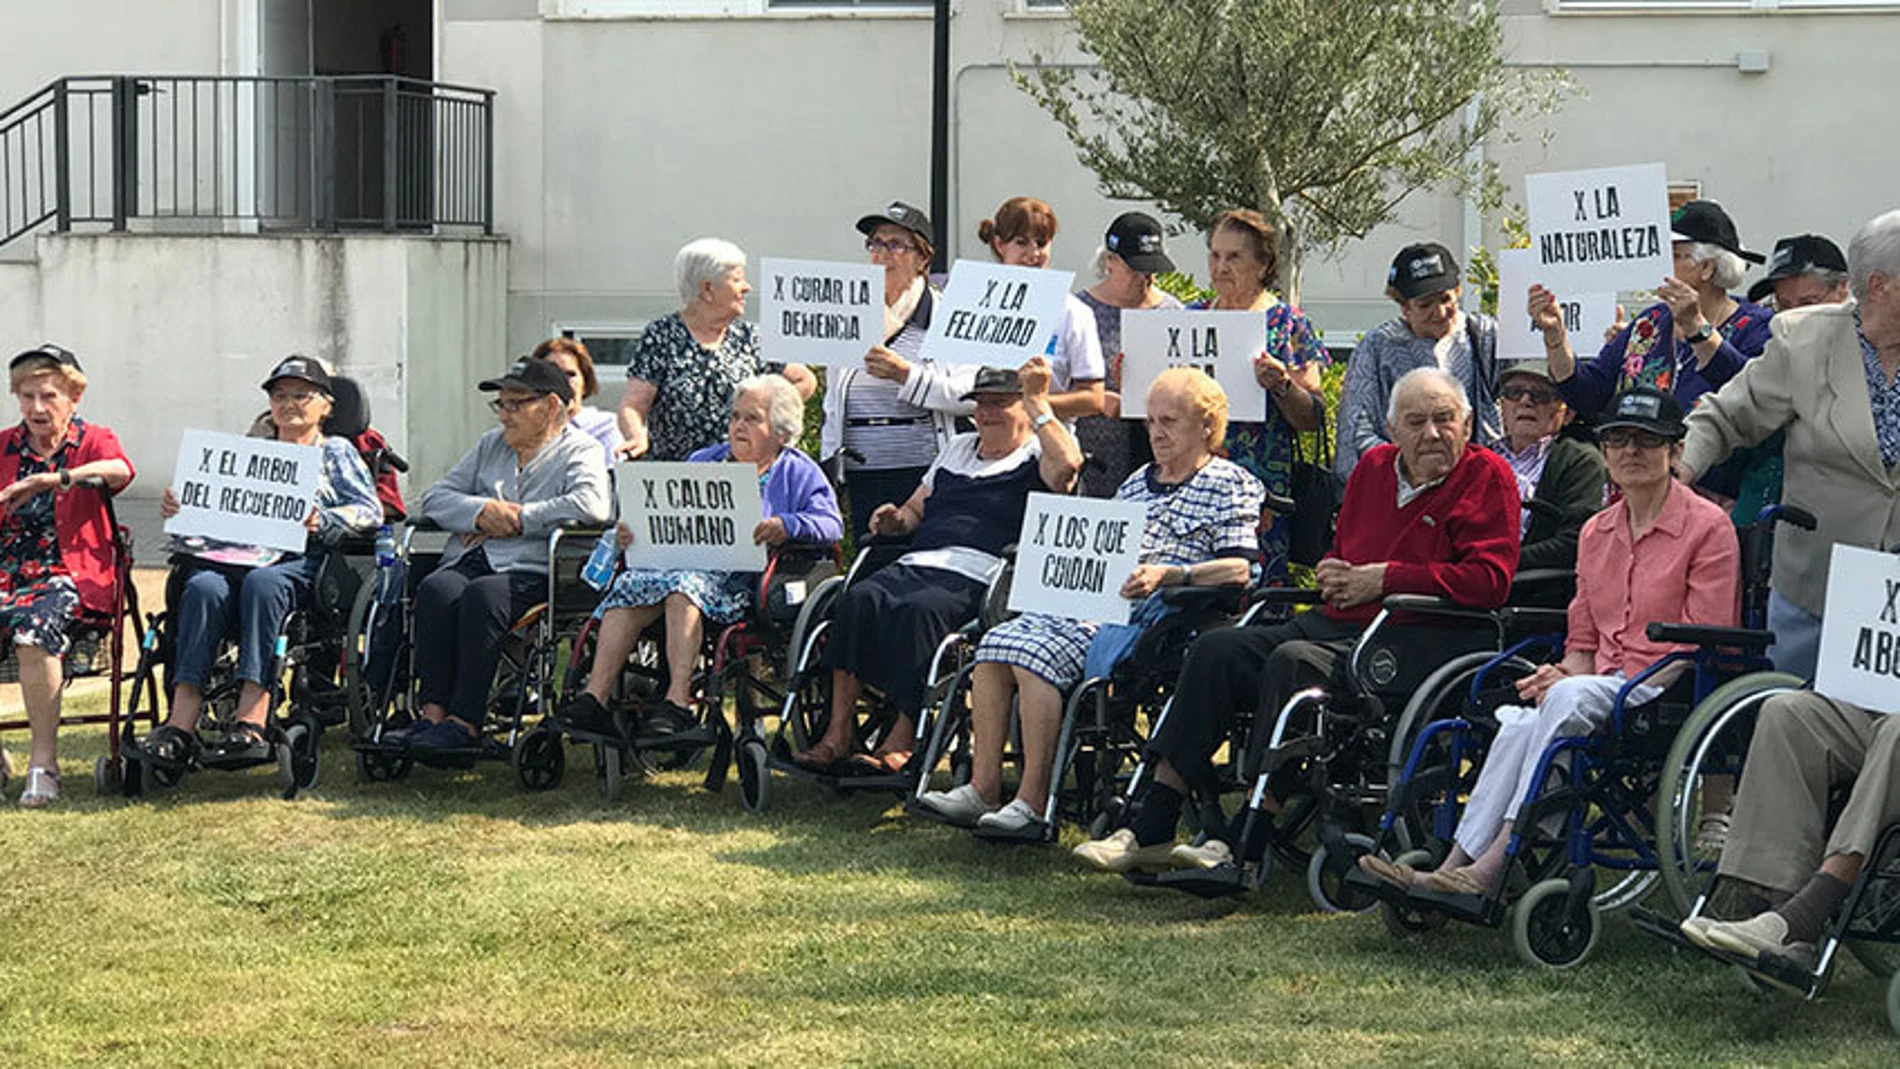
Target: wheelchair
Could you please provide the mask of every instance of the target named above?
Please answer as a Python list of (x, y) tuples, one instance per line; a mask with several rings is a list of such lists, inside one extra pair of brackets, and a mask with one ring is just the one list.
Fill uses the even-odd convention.
[[(68, 648), (63, 658), (62, 689), (77, 679), (107, 678), (108, 700), (104, 712), (81, 714), (61, 713), (60, 725), (106, 725), (108, 752), (95, 760), (94, 785), (100, 794), (118, 794), (124, 784), (126, 764), (122, 739), (135, 736), (138, 721), (154, 727), (160, 716), (155, 699), (141, 703), (136, 692), (126, 692), (126, 627), (136, 628), (141, 616), (137, 589), (132, 577), (134, 564), (132, 532), (117, 520), (112, 496), (101, 479), (87, 479), (76, 482), (76, 489), (101, 494), (113, 536), (113, 613), (109, 619), (75, 621), (68, 633)], [(19, 683), (19, 663), (10, 643), (0, 654), (0, 684)], [(23, 714), (15, 719), (0, 718), (0, 733), (31, 727)], [(0, 788), (7, 778), (4, 753), (0, 751)]]
[[(773, 775), (780, 774), (815, 782), (827, 795), (841, 797), (863, 792), (889, 792), (912, 798), (923, 775), (924, 741), (934, 737), (937, 717), (953, 682), (968, 667), (983, 631), (1007, 617), (1010, 570), (1008, 562), (990, 583), (977, 616), (940, 639), (925, 674), (929, 682), (915, 732), (920, 745), (904, 768), (894, 772), (819, 770), (797, 764), (791, 757), (822, 736), (830, 717), (831, 670), (823, 665), (831, 613), (848, 586), (897, 561), (908, 550), (908, 541), (875, 536), (860, 541), (860, 549), (845, 574), (829, 576), (810, 588), (789, 629), (781, 688), (762, 687), (755, 678), (739, 690), (755, 697), (738, 703), (735, 751), (742, 803), (749, 812), (763, 812), (769, 805)], [(899, 713), (869, 684), (863, 694), (869, 714), (856, 731), (857, 744), (873, 746), (894, 727)], [(967, 730), (961, 744), (950, 746), (949, 758), (960, 783), (968, 780)], [(759, 704), (755, 699), (776, 697), (776, 704)], [(775, 718), (777, 724), (768, 730), (765, 721)], [(1014, 555), (1006, 549), (1006, 563)]]
[[(1084, 678), (1065, 695), (1054, 760), (1052, 788), (1042, 816), (1045, 830), (1038, 841), (1054, 842), (1062, 819), (1088, 826), (1092, 838), (1108, 832), (1122, 816), (1123, 794), (1145, 747), (1147, 724), (1157, 717), (1180, 671), (1186, 649), (1202, 631), (1234, 624), (1246, 603), (1246, 588), (1236, 587), (1173, 587), (1160, 590), (1160, 600), (1174, 610), (1144, 631), (1129, 652), (1108, 675)], [(905, 804), (908, 811), (928, 819), (940, 819), (917, 801), (931, 786), (932, 776), (951, 756), (969, 752), (971, 723), (969, 703), (972, 663), (958, 668), (932, 721), (916, 783)], [(1004, 762), (1020, 764), (1024, 757), (1018, 744), (1005, 745)], [(1021, 843), (1019, 837), (990, 834), (980, 827), (973, 832), (978, 838)], [(958, 783), (968, 780), (967, 762), (950, 769)]]
[[(1683, 887), (1712, 862), (1696, 857), (1693, 845), (1706, 799), (1726, 807), (1732, 781), (1748, 741), (1720, 729), (1743, 718), (1750, 727), (1761, 701), (1800, 682), (1772, 671), (1764, 653), (1774, 636), (1758, 627), (1718, 628), (1650, 622), (1649, 639), (1695, 647), (1670, 654), (1627, 681), (1619, 691), (1607, 732), (1556, 739), (1540, 757), (1507, 848), (1507, 869), (1501, 884), (1485, 896), (1398, 889), (1355, 870), (1347, 874), (1346, 886), (1378, 897), (1387, 926), (1398, 936), (1433, 930), (1450, 918), (1496, 928), (1510, 921), (1513, 947), (1525, 963), (1563, 969), (1585, 961), (1599, 936), (1601, 914), (1636, 906), (1660, 883), (1683, 909)], [(1562, 656), (1563, 634), (1557, 630), (1525, 639), (1453, 681), (1469, 701), (1464, 714), (1425, 725), (1405, 759), (1380, 826), (1378, 846), (1414, 868), (1435, 864), (1443, 857), (1496, 724), (1494, 709), (1518, 701), (1513, 682), (1543, 659)], [(1775, 506), (1743, 535), (1742, 620), (1758, 626), (1765, 617), (1769, 536), (1776, 522), (1812, 524), (1805, 512)], [(1637, 706), (1627, 701), (1635, 687), (1678, 664), (1691, 669), (1655, 699)]]
[[(787, 544), (770, 551), (753, 609), (745, 618), (707, 631), (694, 679), (696, 725), (684, 731), (645, 734), (639, 729), (612, 736), (544, 724), (533, 731), (563, 732), (568, 740), (593, 748), (595, 773), (607, 802), (621, 799), (629, 774), (689, 767), (703, 751), (712, 751), (702, 786), (710, 792), (722, 791), (735, 758), (740, 763), (741, 783), (760, 791), (761, 747), (740, 747), (725, 711), (729, 697), (743, 721), (757, 717), (761, 703), (777, 708), (784, 700), (784, 688), (777, 672), (766, 667), (784, 664), (796, 624), (814, 590), (840, 573), (836, 547)], [(668, 679), (663, 652), (664, 620), (649, 627), (622, 669), (611, 705), (616, 708), (636, 707), (664, 693)], [(591, 669), (599, 623), (590, 613), (572, 639), (572, 652), (551, 708), (557, 708), (580, 693)]]
[(529, 729), (529, 723), (552, 711), (565, 635), (590, 616), (598, 596), (579, 577), (602, 527), (560, 527), (548, 532), (546, 596), (513, 621), (503, 643), (479, 739), (465, 749), (420, 752), (409, 748), (400, 731), (421, 719), (413, 635), (418, 586), (441, 560), (448, 535), (429, 521), (407, 524), (392, 563), (379, 567), (376, 581), (362, 586), (352, 607), (342, 661), (350, 738), (359, 782), (390, 782), (407, 777), (418, 762), (449, 770), (469, 770), (484, 762), (509, 763), (526, 790), (547, 790), (559, 784), (565, 772), (565, 753), (558, 733)]

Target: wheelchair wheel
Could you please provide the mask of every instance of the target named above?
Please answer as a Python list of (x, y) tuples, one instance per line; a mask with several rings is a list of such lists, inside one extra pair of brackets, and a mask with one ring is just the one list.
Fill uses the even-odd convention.
[(1593, 950), (1601, 934), (1601, 916), (1593, 900), (1586, 899), (1581, 910), (1573, 914), (1569, 903), (1571, 886), (1569, 879), (1553, 878), (1536, 883), (1515, 904), (1510, 922), (1513, 946), (1520, 959), (1527, 964), (1553, 969), (1567, 969), (1582, 963)]
[(96, 759), (94, 767), (94, 784), (96, 792), (102, 796), (123, 794), (124, 771), (120, 763), (107, 756), (103, 755)]
[[(1422, 911), (1388, 900), (1381, 900), (1380, 909), (1385, 926), (1392, 935), (1402, 940), (1408, 940), (1441, 929), (1448, 920), (1445, 914), (1432, 911)], [(1436, 859), (1431, 851), (1419, 849), (1404, 852), (1393, 859), (1396, 863), (1420, 869), (1435, 863)]]
[(1765, 672), (1743, 676), (1723, 684), (1697, 705), (1678, 732), (1665, 759), (1656, 802), (1656, 852), (1661, 868), (1661, 880), (1677, 914), (1685, 917), (1716, 863), (1717, 854), (1696, 849), (1696, 839), (1703, 815), (1706, 781), (1711, 777), (1738, 777), (1751, 738), (1756, 715), (1768, 697), (1801, 689), (1802, 680), (1786, 673)]
[(740, 793), (743, 806), (749, 812), (757, 813), (765, 811), (769, 803), (771, 775), (765, 742), (755, 737), (748, 737), (740, 744), (737, 754)]
[[(1495, 653), (1475, 652), (1457, 657), (1432, 672), (1408, 701), (1393, 729), (1388, 757), (1387, 784), (1396, 786), (1424, 728), (1435, 721), (1463, 717), (1469, 710), (1472, 685), (1480, 669), (1496, 657)], [(1453, 798), (1467, 797), (1479, 771), (1477, 761), (1452, 769), (1443, 748), (1450, 739), (1441, 734), (1434, 743), (1441, 748), (1435, 765), (1429, 753), (1419, 764), (1418, 778), (1433, 777), (1443, 779)], [(1394, 830), (1400, 849), (1424, 847), (1432, 840), (1431, 806), (1413, 803), (1396, 814)], [(1529, 659), (1515, 657), (1493, 670), (1486, 687), (1486, 695), (1495, 695), (1498, 688), (1536, 669)], [(1443, 791), (1432, 791), (1432, 796), (1442, 796)], [(1415, 798), (1414, 803), (1423, 803), (1427, 799)]]
[(277, 747), (278, 770), (285, 800), (294, 800), (300, 792), (316, 788), (319, 774), (319, 730), (316, 724), (304, 716), (293, 719), (284, 729), (282, 738)]
[(616, 746), (596, 744), (595, 748), (603, 798), (607, 803), (615, 803), (621, 800), (625, 793), (627, 764), (625, 752)]
[(391, 782), (405, 778), (413, 767), (412, 758), (406, 753), (394, 753), (377, 750), (359, 750), (356, 754), (357, 781), (365, 783)]
[[(1868, 885), (1864, 888), (1862, 904), (1856, 906), (1857, 920), (1863, 925), (1872, 924), (1884, 931), (1892, 931), (1889, 923), (1874, 918), (1891, 916), (1892, 906), (1888, 904), (1900, 874), (1900, 840), (1883, 840), (1886, 850), (1877, 853), (1866, 861)], [(1846, 942), (1847, 949), (1874, 976), (1884, 978), (1900, 977), (1900, 944), (1885, 942), (1855, 940)]]
[(524, 789), (536, 792), (549, 790), (560, 786), (565, 770), (565, 753), (561, 735), (548, 728), (538, 726), (520, 736), (512, 751), (511, 762)]
[[(1306, 878), (1308, 893), (1314, 903), (1320, 910), (1330, 913), (1359, 913), (1371, 910), (1379, 904), (1379, 899), (1369, 892), (1351, 888), (1345, 884), (1344, 873), (1332, 871), (1329, 848), (1323, 842), (1314, 849), (1307, 867)], [(1375, 849), (1375, 842), (1368, 836), (1352, 832), (1344, 837), (1345, 843), (1369, 853)]]
[(1886, 1001), (1887, 1016), (1890, 1027), (1896, 1034), (1900, 1034), (1900, 973), (1896, 973), (1888, 983)]

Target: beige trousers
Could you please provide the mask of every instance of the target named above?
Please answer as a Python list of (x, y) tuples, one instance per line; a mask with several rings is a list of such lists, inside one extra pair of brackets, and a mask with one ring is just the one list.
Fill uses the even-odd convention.
[[(1764, 702), (1746, 758), (1731, 831), (1719, 867), (1721, 874), (1791, 893), (1800, 889), (1825, 857), (1837, 854), (1870, 855), (1882, 830), (1900, 818), (1900, 717), (1876, 714), (1808, 692), (1775, 696)], [(1852, 782), (1850, 800), (1830, 835), (1825, 828), (1827, 801), (1832, 787)]]

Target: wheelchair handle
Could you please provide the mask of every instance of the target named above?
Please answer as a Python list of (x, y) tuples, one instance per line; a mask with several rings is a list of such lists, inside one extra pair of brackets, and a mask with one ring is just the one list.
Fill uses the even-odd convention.
[(1774, 632), (1764, 629), (1704, 626), (1656, 621), (1648, 624), (1645, 632), (1650, 641), (1687, 644), (1699, 647), (1729, 647), (1751, 650), (1764, 649), (1775, 641)]

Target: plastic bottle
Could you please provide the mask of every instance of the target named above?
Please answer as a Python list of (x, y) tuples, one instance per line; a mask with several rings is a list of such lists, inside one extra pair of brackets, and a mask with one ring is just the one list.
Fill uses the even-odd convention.
[(620, 555), (616, 528), (609, 526), (599, 538), (581, 572), (582, 580), (595, 591), (605, 591), (613, 579), (617, 560)]
[(392, 525), (384, 524), (379, 528), (374, 545), (376, 566), (377, 598), (383, 604), (393, 604), (398, 598), (399, 594), (397, 545)]

